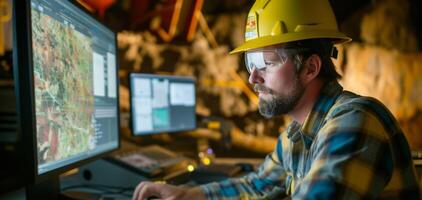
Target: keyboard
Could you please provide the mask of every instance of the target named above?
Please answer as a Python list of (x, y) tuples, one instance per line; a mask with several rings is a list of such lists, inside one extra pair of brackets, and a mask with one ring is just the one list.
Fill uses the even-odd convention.
[(165, 180), (166, 182), (174, 185), (195, 186), (204, 184), (212, 182), (216, 182), (224, 180), (231, 177), (235, 177), (242, 171), (241, 167), (237, 165), (221, 164), (211, 164), (211, 165), (199, 167), (192, 172), (187, 172), (176, 175), (178, 176), (171, 177)]
[(166, 149), (156, 145), (152, 145), (146, 147), (138, 148), (134, 150), (117, 152), (110, 159), (116, 163), (128, 168), (133, 171), (138, 172), (149, 177), (155, 177), (159, 175), (164, 175), (171, 172), (179, 170), (186, 170), (187, 166), (193, 162), (191, 160), (183, 156), (174, 153)]

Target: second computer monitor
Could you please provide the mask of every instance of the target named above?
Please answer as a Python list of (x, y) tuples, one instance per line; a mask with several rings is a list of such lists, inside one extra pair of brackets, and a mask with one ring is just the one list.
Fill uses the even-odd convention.
[(147, 74), (133, 73), (130, 75), (131, 111), (131, 117), (132, 131), (134, 135), (142, 135), (189, 130), (196, 128), (196, 121), (195, 112), (196, 102), (195, 81), (192, 77), (170, 76), (157, 75)]

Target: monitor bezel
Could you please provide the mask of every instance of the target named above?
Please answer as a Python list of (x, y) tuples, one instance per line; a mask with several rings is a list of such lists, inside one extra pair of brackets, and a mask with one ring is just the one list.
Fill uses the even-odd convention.
[(14, 35), (13, 52), (14, 80), (16, 89), (16, 93), (18, 120), (19, 144), (21, 150), (19, 154), (22, 159), (22, 165), (24, 168), (24, 174), (26, 182), (39, 183), (53, 177), (57, 177), (62, 173), (75, 168), (104, 156), (115, 150), (120, 148), (120, 115), (119, 78), (118, 73), (119, 65), (117, 41), (117, 36), (116, 31), (108, 27), (104, 23), (94, 16), (85, 8), (75, 0), (66, 0), (93, 19), (97, 21), (100, 25), (108, 29), (113, 33), (115, 38), (116, 66), (116, 90), (117, 130), (117, 144), (116, 148), (110, 149), (92, 156), (58, 168), (39, 174), (38, 173), (37, 141), (36, 134), (35, 103), (34, 88), (32, 43), (31, 8), (31, 0), (20, 0), (19, 3), (13, 1), (14, 16), (15, 18), (13, 26)]
[[(196, 113), (197, 99), (196, 95), (197, 91), (196, 92), (197, 88), (196, 84), (197, 82), (195, 78), (191, 76), (167, 75), (157, 74), (145, 73), (131, 72), (128, 77), (129, 93), (130, 113), (130, 117), (129, 124), (131, 131), (131, 135), (135, 137), (140, 137), (144, 136), (161, 134), (170, 133), (176, 133), (186, 131), (190, 131), (196, 129), (198, 126), (196, 120)], [(194, 122), (194, 127), (188, 129), (170, 130), (161, 131), (161, 130), (147, 132), (142, 134), (139, 134), (135, 133), (135, 129), (133, 121), (134, 119), (132, 96), (132, 85), (133, 77), (157, 78), (164, 78), (176, 80), (180, 80), (192, 82), (194, 84), (195, 92), (195, 101)]]

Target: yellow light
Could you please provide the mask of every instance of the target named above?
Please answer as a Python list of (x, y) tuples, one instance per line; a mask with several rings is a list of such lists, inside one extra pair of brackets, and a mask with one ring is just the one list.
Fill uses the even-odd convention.
[(74, 168), (76, 169), (72, 169), (60, 175), (62, 177), (69, 176), (75, 174), (77, 174), (79, 172), (79, 168)]
[(159, 184), (166, 184), (166, 181), (164, 180), (157, 180), (155, 181), (154, 182), (154, 183)]
[(188, 164), (187, 169), (189, 172), (193, 172), (195, 169), (196, 168), (192, 165), (189, 165)]
[(203, 164), (206, 165), (210, 165), (211, 163), (211, 162), (210, 158), (206, 157), (205, 156), (202, 160)]
[(211, 129), (219, 129), (221, 125), (220, 122), (216, 121), (210, 121), (212, 122), (208, 122), (208, 128)]

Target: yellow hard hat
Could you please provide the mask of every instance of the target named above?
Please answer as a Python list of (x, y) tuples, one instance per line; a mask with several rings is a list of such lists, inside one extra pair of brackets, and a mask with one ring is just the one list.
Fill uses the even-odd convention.
[(230, 54), (243, 52), (268, 46), (290, 42), (309, 39), (332, 39), (334, 44), (338, 44), (351, 41), (351, 39), (344, 34), (339, 32), (334, 14), (328, 0), (257, 0), (250, 10), (247, 18), (245, 34), (245, 43), (230, 52)]

